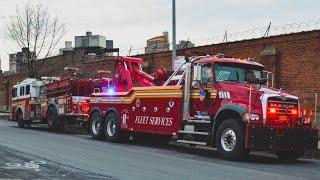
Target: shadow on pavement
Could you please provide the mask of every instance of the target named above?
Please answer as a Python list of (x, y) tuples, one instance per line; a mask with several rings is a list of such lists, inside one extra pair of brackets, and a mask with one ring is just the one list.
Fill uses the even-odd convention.
[(169, 150), (190, 155), (196, 155), (200, 157), (213, 159), (217, 159), (230, 162), (243, 162), (251, 164), (258, 164), (256, 163), (263, 164), (291, 164), (289, 165), (296, 164), (310, 164), (314, 163), (305, 159), (299, 159), (295, 161), (286, 161), (278, 159), (276, 156), (269, 152), (252, 152), (246, 157), (240, 160), (227, 160), (222, 158), (214, 148), (202, 147), (191, 146), (187, 145), (183, 145), (172, 142), (170, 144), (166, 145), (162, 145), (143, 143), (137, 143), (133, 141), (129, 142), (125, 144), (136, 146), (138, 146), (154, 148), (165, 150)]
[[(40, 125), (36, 126), (32, 126), (31, 128), (25, 128), (23, 129), (30, 130), (45, 132), (57, 134), (74, 135), (87, 135), (87, 133), (85, 129), (81, 127), (74, 127), (70, 126), (66, 127), (63, 129), (50, 129), (48, 128), (44, 125)], [(20, 127), (14, 126), (10, 126), (14, 128), (18, 128)]]

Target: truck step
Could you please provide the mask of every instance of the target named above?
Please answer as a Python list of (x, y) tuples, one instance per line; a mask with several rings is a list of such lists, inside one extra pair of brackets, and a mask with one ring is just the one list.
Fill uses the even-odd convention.
[(210, 116), (206, 115), (194, 115), (196, 116), (192, 118), (194, 119), (198, 119), (209, 120), (212, 118)]
[(185, 134), (189, 134), (202, 135), (208, 135), (208, 132), (202, 132), (190, 131), (186, 131), (180, 130), (179, 133)]
[(209, 124), (212, 122), (208, 120), (191, 119), (186, 121), (189, 123), (198, 123)]
[(207, 143), (205, 142), (189, 141), (187, 140), (177, 140), (178, 143), (192, 144), (197, 145), (207, 145)]

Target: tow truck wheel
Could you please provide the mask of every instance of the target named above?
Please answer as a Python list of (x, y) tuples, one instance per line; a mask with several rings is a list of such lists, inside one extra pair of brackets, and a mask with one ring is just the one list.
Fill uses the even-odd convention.
[(23, 115), (21, 111), (22, 110), (18, 110), (16, 115), (16, 119), (18, 123), (18, 127), (20, 128), (24, 128), (24, 124)]
[(125, 141), (129, 139), (129, 134), (120, 130), (120, 126), (118, 117), (117, 116), (114, 112), (110, 112), (107, 117), (106, 119), (105, 126), (105, 137), (107, 141), (112, 142), (116, 142)]
[(224, 157), (226, 158), (233, 159), (237, 159), (245, 157), (248, 153), (248, 151), (244, 148), (244, 144), (243, 129), (242, 130), (240, 123), (239, 125), (239, 120), (233, 119), (227, 119), (229, 120), (224, 120), (218, 128), (216, 138), (216, 143), (218, 152)]
[(279, 151), (275, 152), (275, 153), (279, 159), (287, 161), (293, 161), (303, 156), (305, 152), (306, 151), (299, 151), (295, 152), (289, 151)]
[(90, 133), (93, 139), (102, 140), (104, 137), (104, 132), (103, 128), (104, 126), (104, 122), (102, 117), (99, 112), (94, 112), (90, 118), (90, 125), (89, 127)]
[(57, 113), (54, 107), (51, 106), (51, 108), (50, 106), (47, 112), (46, 119), (47, 117), (47, 124), (49, 129), (56, 129), (57, 127)]

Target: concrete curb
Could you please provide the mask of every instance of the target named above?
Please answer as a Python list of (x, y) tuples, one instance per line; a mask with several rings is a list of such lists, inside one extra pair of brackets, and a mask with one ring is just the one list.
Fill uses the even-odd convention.
[(0, 118), (3, 119), (9, 120), (10, 116), (9, 114), (5, 115), (7, 114), (0, 114)]

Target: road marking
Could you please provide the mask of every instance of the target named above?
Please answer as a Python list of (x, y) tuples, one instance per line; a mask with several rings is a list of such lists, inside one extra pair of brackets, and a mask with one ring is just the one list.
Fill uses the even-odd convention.
[(40, 169), (40, 165), (45, 165), (46, 163), (45, 161), (39, 160), (33, 160), (29, 162), (24, 162), (23, 164), (12, 162), (14, 163), (10, 162), (5, 164), (6, 166), (3, 168), (8, 169), (28, 169), (36, 171), (41, 171)]

